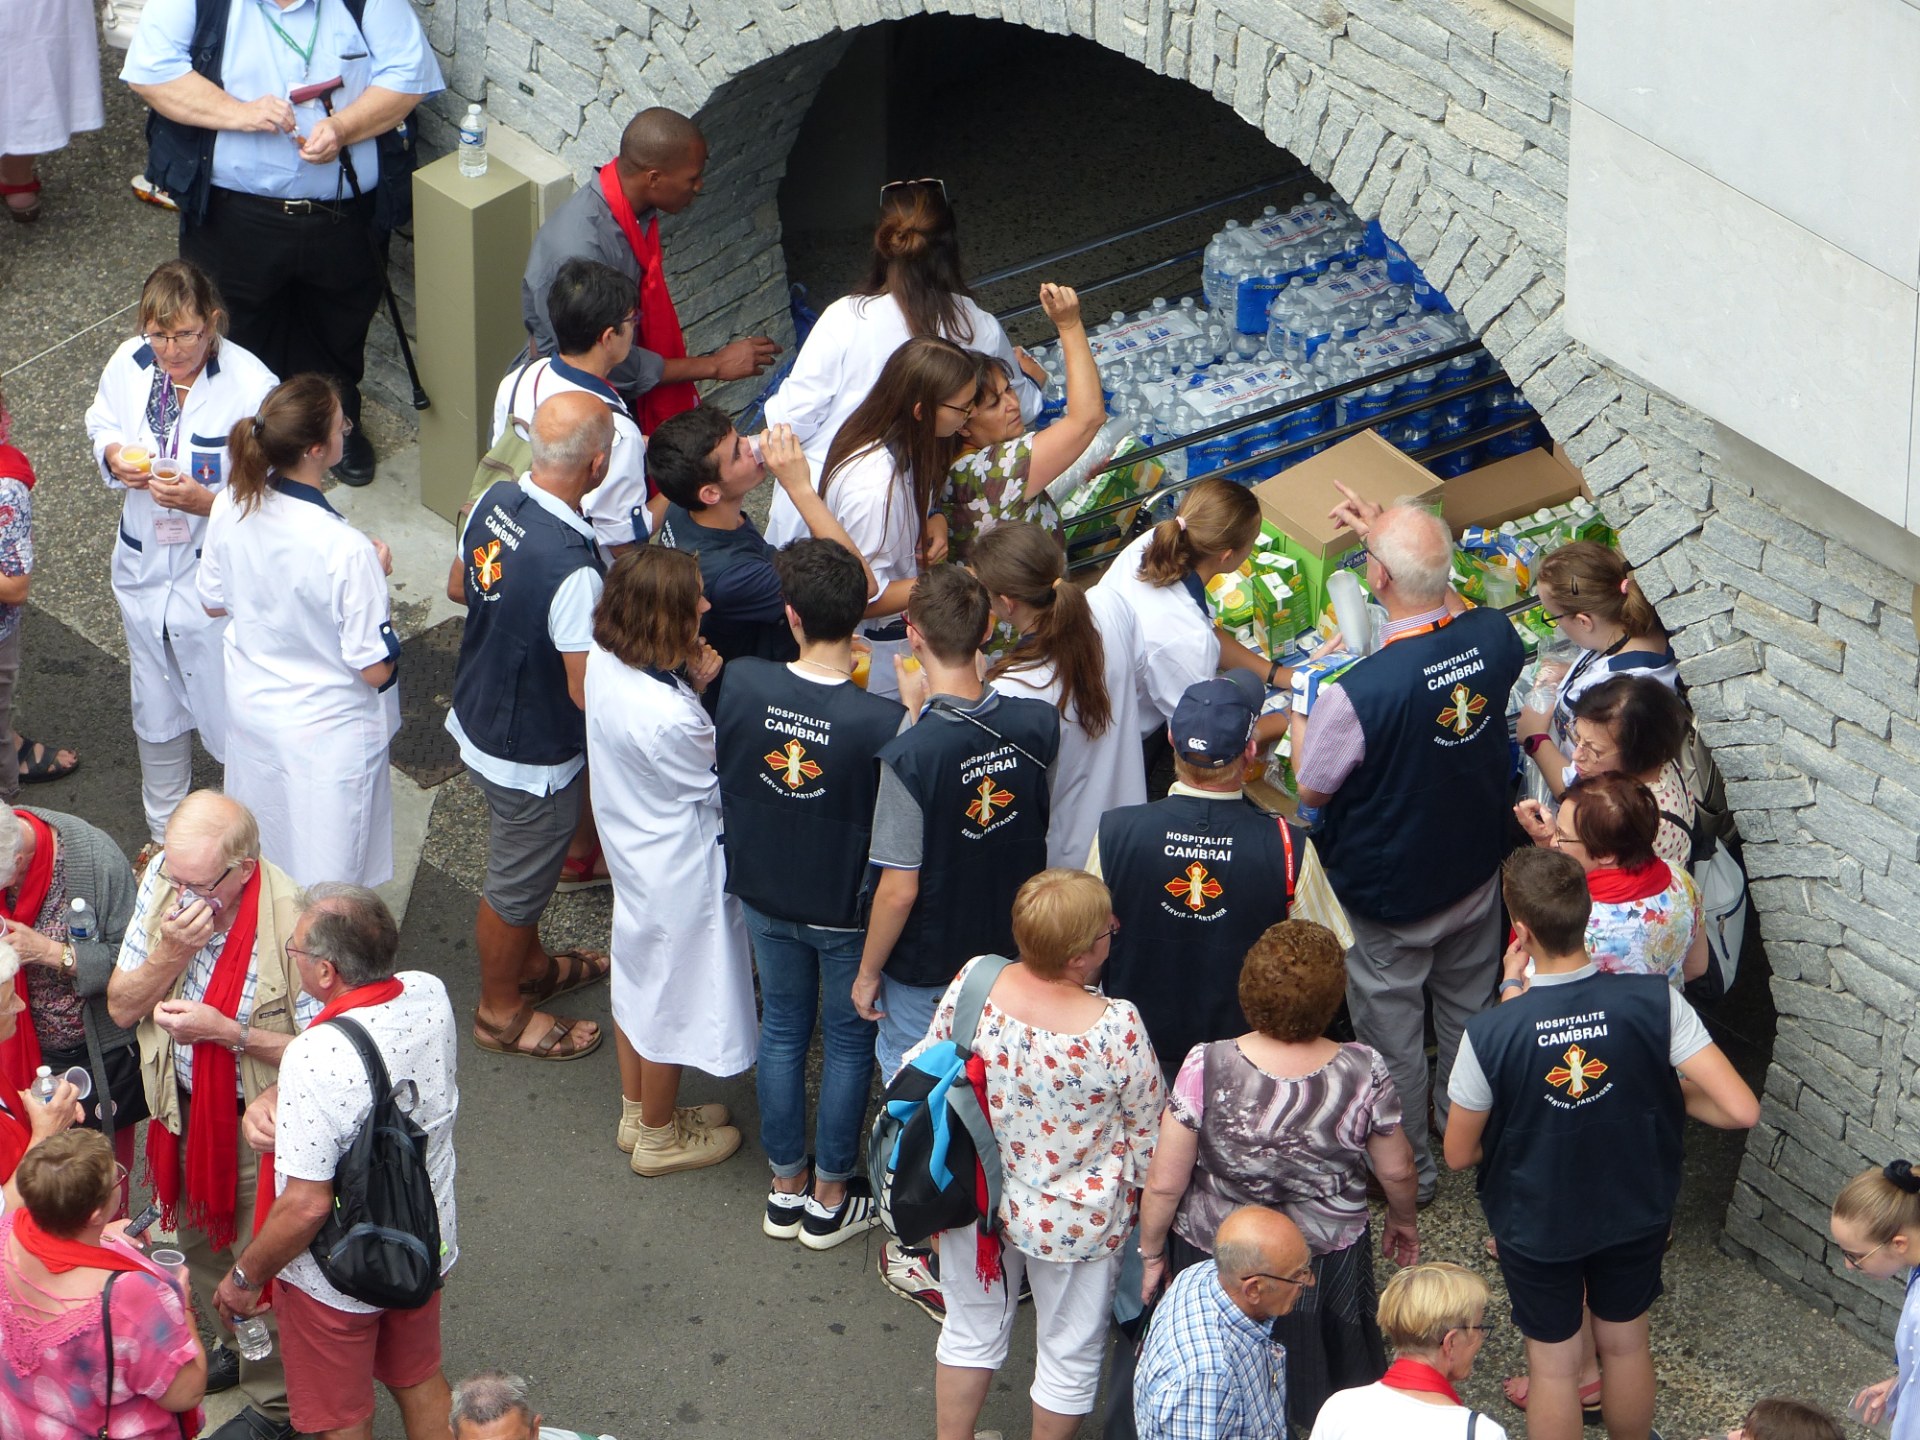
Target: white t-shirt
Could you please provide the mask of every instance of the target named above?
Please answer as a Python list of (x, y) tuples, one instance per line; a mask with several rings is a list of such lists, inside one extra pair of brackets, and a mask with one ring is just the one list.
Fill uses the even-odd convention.
[(917, 578), (921, 515), (916, 512), (910, 479), (899, 472), (885, 447), (876, 446), (850, 459), (834, 476), (825, 503), (873, 570), (875, 581), (881, 589), (895, 580)]
[[(428, 973), (399, 972), (404, 992), (390, 1002), (348, 1012), (371, 1034), (395, 1086), (409, 1082), (418, 1093), (410, 1107), (404, 1094), (400, 1103), (427, 1135), (427, 1164), (441, 1229), (441, 1274), (457, 1260), (453, 1131), (458, 1102), (456, 1078), (457, 1036), (451, 1004), (443, 982)], [(275, 1148), (276, 1194), (284, 1192), (288, 1179), (331, 1182), (342, 1158), (372, 1110), (372, 1095), (364, 1063), (351, 1041), (334, 1026), (325, 1024), (307, 1029), (289, 1043), (280, 1066)], [(279, 1278), (329, 1307), (349, 1313), (372, 1314), (378, 1309), (343, 1295), (327, 1282), (305, 1248), (281, 1272)]]
[[(1493, 1097), (1490, 1083), (1472, 1047), (1470, 1034), (1463, 1033), (1448, 1088), (1450, 1102), (1477, 1113), (1492, 1109)], [(1670, 1015), (1669, 1062), (1676, 1069), (1713, 1042), (1697, 1014), (1678, 989), (1669, 987)], [(1536, 988), (1567, 984), (1599, 974), (1596, 966), (1590, 964), (1567, 974), (1534, 976), (1530, 984)]]
[[(1313, 1428), (1313, 1440), (1456, 1440), (1465, 1440), (1472, 1411), (1464, 1407), (1433, 1405), (1377, 1383), (1336, 1392), (1325, 1401)], [(1483, 1412), (1473, 1432), (1476, 1440), (1507, 1440), (1507, 1431)]]
[(1182, 580), (1160, 587), (1139, 577), (1140, 565), (1154, 532), (1137, 537), (1118, 555), (1096, 586), (1094, 594), (1109, 589), (1134, 613), (1137, 641), (1133, 659), (1141, 734), (1148, 734), (1165, 727), (1188, 687), (1217, 674), (1221, 647), (1209, 610)]
[(527, 439), (533, 415), (541, 402), (568, 391), (590, 394), (608, 407), (614, 430), (608, 470), (601, 484), (583, 498), (581, 512), (590, 523), (602, 548), (602, 558), (612, 564), (612, 546), (634, 544), (633, 511), (644, 506), (647, 498), (644, 461), (645, 440), (624, 401), (606, 382), (555, 357), (538, 359), (508, 374), (498, 386), (492, 417), (490, 444), (498, 444), (511, 418), (522, 437)]

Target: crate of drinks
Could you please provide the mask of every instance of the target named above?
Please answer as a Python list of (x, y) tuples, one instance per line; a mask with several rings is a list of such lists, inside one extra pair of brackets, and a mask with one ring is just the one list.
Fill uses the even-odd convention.
[(1117, 527), (1123, 535), (1137, 512), (1138, 504), (1092, 519), (1081, 518), (1106, 506), (1138, 500), (1158, 489), (1165, 477), (1165, 468), (1156, 458), (1128, 459), (1146, 448), (1136, 436), (1128, 434), (1117, 445), (1108, 466), (1066, 499), (1059, 509), (1069, 544)]

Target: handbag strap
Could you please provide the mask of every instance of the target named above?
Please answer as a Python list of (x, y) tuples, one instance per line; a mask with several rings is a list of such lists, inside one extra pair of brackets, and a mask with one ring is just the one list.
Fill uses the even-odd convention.
[(1466, 1440), (1474, 1440), (1477, 1428), (1477, 1423), (1480, 1417), (1478, 1411), (1470, 1410), (1466, 1436)]
[(971, 1056), (973, 1043), (987, 998), (998, 976), (1014, 962), (1003, 956), (987, 955), (979, 958), (957, 995), (951, 1038), (960, 1050)]
[(109, 1425), (112, 1407), (115, 1378), (115, 1360), (110, 1303), (113, 1287), (121, 1272), (113, 1271), (109, 1275), (101, 1294), (101, 1312), (105, 1354), (105, 1368), (104, 1405), (101, 1427), (98, 1432), (98, 1440), (109, 1440)]

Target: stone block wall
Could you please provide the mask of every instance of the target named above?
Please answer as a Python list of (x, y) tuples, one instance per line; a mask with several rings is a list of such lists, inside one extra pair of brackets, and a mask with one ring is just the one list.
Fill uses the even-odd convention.
[(1562, 324), (1572, 42), (1495, 0), (782, 0), (433, 0), (422, 8), (437, 46), (452, 37), (443, 117), (475, 99), (585, 171), (608, 156), (623, 118), (653, 102), (697, 113), (715, 145), (707, 196), (675, 228), (667, 248), (676, 295), (699, 345), (779, 322), (785, 283), (773, 197), (794, 131), (845, 30), (934, 9), (1082, 36), (1205, 90), (1315, 170), (1364, 216), (1376, 217), (1463, 312), (1584, 473), (1673, 636), (1694, 706), (1728, 776), (1772, 965), (1780, 1037), (1727, 1225), (1727, 1242), (1797, 1293), (1883, 1340), (1892, 1307), (1844, 1272), (1823, 1234), (1828, 1200), (1849, 1174), (1899, 1153), (1920, 1158), (1920, 763), (1920, 645), (1915, 639), (1912, 582), (1771, 507), (1717, 451), (1713, 423), (1569, 340)]

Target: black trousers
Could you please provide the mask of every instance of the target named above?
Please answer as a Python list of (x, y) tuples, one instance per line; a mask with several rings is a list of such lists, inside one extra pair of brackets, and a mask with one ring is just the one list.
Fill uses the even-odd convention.
[(358, 423), (366, 336), (383, 294), (382, 278), (371, 240), (372, 198), (289, 215), (277, 200), (214, 189), (205, 219), (196, 225), (182, 219), (180, 254), (212, 275), (228, 314), (230, 338), (256, 355), (283, 380), (300, 373), (316, 372), (331, 376), (340, 387), (345, 414)]

